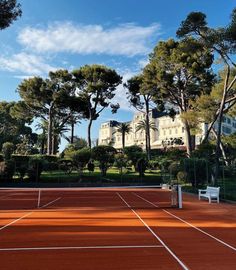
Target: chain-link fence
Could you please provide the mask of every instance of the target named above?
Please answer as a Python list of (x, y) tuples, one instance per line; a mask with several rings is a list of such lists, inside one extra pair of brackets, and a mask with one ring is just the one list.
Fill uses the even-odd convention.
[(196, 192), (197, 192), (198, 188), (203, 188), (208, 185), (213, 186), (220, 186), (220, 195), (221, 199), (232, 200), (236, 201), (236, 163), (226, 164), (226, 162), (222, 160), (220, 161), (220, 165), (218, 169), (218, 178), (215, 177), (215, 172), (216, 170), (214, 165), (207, 160), (203, 159), (192, 158), (190, 159), (185, 159), (181, 161), (180, 168), (182, 175), (182, 180), (178, 175), (170, 174), (170, 179), (181, 182), (185, 186), (186, 190), (190, 190)]

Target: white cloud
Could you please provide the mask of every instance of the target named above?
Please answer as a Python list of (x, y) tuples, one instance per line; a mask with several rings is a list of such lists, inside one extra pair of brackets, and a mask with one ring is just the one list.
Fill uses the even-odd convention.
[(140, 59), (138, 62), (139, 67), (142, 69), (149, 63), (149, 60), (146, 58), (142, 58), (144, 59)]
[(51, 66), (52, 65), (47, 64), (43, 58), (39, 56), (22, 52), (21, 53), (15, 54), (9, 57), (5, 56), (0, 56), (0, 69), (3, 70), (13, 72), (20, 72), (24, 74), (32, 76), (35, 75), (44, 75), (48, 73), (50, 71), (56, 70), (56, 68)]
[(19, 34), (18, 41), (27, 48), (40, 53), (47, 52), (57, 53), (58, 52), (65, 52), (83, 54), (94, 54), (123, 55), (127, 56), (142, 55), (149, 52), (153, 39), (160, 35), (160, 24), (156, 23), (148, 26), (140, 26), (133, 24), (123, 24), (113, 28), (104, 29), (101, 25), (78, 25), (68, 22), (63, 22), (50, 25), (46, 29), (42, 29), (30, 27), (24, 28)]

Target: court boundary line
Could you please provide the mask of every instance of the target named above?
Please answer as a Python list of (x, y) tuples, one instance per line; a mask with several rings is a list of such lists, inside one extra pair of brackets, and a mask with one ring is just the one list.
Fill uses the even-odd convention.
[(152, 234), (163, 246), (169, 253), (181, 266), (184, 270), (189, 270), (189, 269), (175, 254), (164, 242), (148, 225), (139, 215), (126, 201), (119, 193), (120, 192), (116, 192), (116, 193), (120, 198), (127, 206), (138, 218), (144, 225)]
[(36, 209), (41, 209), (52, 204), (53, 203), (61, 199), (63, 197), (58, 197), (58, 198), (42, 206)]
[[(184, 223), (198, 231), (204, 234), (220, 243), (229, 248), (235, 251), (236, 251), (236, 248), (227, 243), (220, 239), (203, 230), (192, 224), (179, 217), (164, 209), (161, 209), (164, 212), (180, 221)], [(140, 198), (148, 203), (152, 205), (156, 208), (160, 209), (160, 207), (157, 205), (142, 197), (135, 193), (132, 193), (136, 196)]]
[(111, 246), (72, 246), (46, 247), (35, 247), (9, 248), (0, 248), (0, 252), (13, 251), (25, 251), (50, 250), (63, 250), (82, 249), (123, 249), (128, 249), (137, 248), (135, 249), (142, 248), (164, 248), (164, 246), (160, 245), (126, 245), (128, 246), (122, 245), (118, 245), (114, 246), (110, 245)]
[[(16, 219), (15, 219), (9, 223), (4, 225), (1, 228), (0, 226), (0, 231), (1, 231), (6, 228), (19, 221), (32, 214), (36, 212), (37, 212), (37, 207), (36, 209), (30, 212), (28, 212), (22, 216)], [(41, 209), (51, 204), (60, 199), (62, 198), (60, 197), (46, 204), (39, 208), (40, 209)]]

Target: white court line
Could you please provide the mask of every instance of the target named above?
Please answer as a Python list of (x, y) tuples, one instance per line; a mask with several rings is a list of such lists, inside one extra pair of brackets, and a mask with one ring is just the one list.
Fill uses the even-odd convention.
[(35, 247), (11, 248), (0, 248), (0, 252), (9, 251), (22, 251), (47, 250), (63, 250), (82, 249), (123, 249), (142, 248), (163, 248), (163, 246), (161, 245), (138, 245), (134, 246), (132, 245), (129, 245), (125, 246), (76, 246), (72, 247), (68, 246), (56, 247)]
[[(19, 221), (30, 215), (35, 212), (37, 212), (37, 208), (36, 210), (30, 212), (24, 215), (17, 219), (16, 219), (9, 223), (1, 227), (0, 226), (0, 231), (1, 231), (6, 228)], [(41, 209), (58, 200), (62, 198), (60, 197), (52, 201), (47, 204), (46, 204), (39, 208)]]
[[(190, 223), (175, 215), (166, 210), (162, 209), (160, 209), (169, 215), (181, 221), (191, 227), (206, 235), (211, 238), (222, 244), (235, 251), (236, 251), (236, 248), (230, 245), (216, 237), (214, 237), (214, 236), (199, 228)], [(157, 208), (160, 208), (157, 205), (149, 201), (135, 193), (132, 193), (136, 196), (147, 202)]]
[(1, 227), (0, 226), (0, 231), (4, 229), (17, 222), (18, 221), (19, 221), (28, 216), (32, 214), (34, 211), (30, 211), (32, 212), (26, 214), (19, 218), (14, 220), (11, 222)]
[(55, 202), (61, 199), (63, 197), (58, 197), (58, 198), (38, 208), (41, 209), (49, 205), (50, 205)]
[(177, 257), (174, 253), (161, 239), (147, 224), (138, 214), (125, 200), (117, 191), (117, 194), (121, 199), (127, 206), (139, 219), (152, 234), (163, 246), (173, 257), (181, 266), (184, 270), (189, 270), (189, 268)]

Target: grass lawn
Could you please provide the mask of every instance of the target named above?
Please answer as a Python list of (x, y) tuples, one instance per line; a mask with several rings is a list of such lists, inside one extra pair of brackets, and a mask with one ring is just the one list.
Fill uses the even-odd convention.
[(131, 184), (161, 184), (161, 178), (159, 171), (146, 172), (144, 177), (140, 177), (137, 172), (130, 171), (121, 175), (116, 168), (111, 168), (107, 171), (107, 175), (103, 178), (98, 168), (96, 168), (94, 172), (89, 172), (88, 170), (84, 170), (82, 175), (79, 174), (79, 172), (73, 171), (72, 173), (68, 174), (62, 171), (43, 172), (40, 178), (40, 182), (79, 182), (87, 184), (105, 183), (110, 185), (117, 184), (126, 184), (124, 183)]

